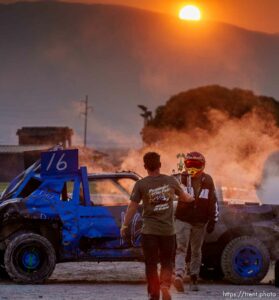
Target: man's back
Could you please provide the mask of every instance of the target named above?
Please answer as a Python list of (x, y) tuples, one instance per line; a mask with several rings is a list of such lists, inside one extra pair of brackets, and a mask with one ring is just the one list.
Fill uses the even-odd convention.
[(175, 195), (180, 193), (181, 189), (177, 181), (171, 176), (160, 174), (157, 176), (148, 176), (142, 179), (137, 182), (132, 193), (131, 200), (139, 203), (142, 199), (143, 203), (143, 223), (142, 234), (171, 235), (175, 233), (174, 229), (173, 208), (173, 200), (175, 199)]

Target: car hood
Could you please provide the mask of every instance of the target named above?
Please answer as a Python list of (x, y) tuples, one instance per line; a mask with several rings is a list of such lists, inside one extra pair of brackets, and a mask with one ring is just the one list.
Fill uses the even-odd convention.
[(24, 199), (22, 198), (13, 198), (15, 199), (10, 199), (4, 200), (0, 202), (0, 209), (1, 209), (7, 205), (10, 204), (14, 203), (18, 203), (22, 201)]

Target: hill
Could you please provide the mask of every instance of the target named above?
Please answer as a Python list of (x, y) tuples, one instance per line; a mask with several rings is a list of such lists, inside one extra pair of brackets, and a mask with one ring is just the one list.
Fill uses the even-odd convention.
[(20, 3), (0, 6), (0, 35), (1, 39), (0, 56), (1, 61), (0, 76), (1, 127), (2, 131), (0, 143), (15, 143), (15, 130), (23, 126), (66, 125), (74, 128), (77, 132), (77, 142), (82, 132), (82, 120), (78, 118), (81, 109), (78, 101), (89, 93), (89, 99), (94, 108), (89, 125), (89, 144), (104, 147), (117, 145), (130, 146), (140, 143), (139, 134), (142, 123), (136, 105), (143, 104), (153, 109), (177, 92), (198, 86), (216, 84), (232, 87), (251, 89), (258, 93), (279, 97), (277, 78), (279, 63), (277, 57), (279, 49), (279, 36), (249, 31), (226, 24), (212, 23), (189, 24), (167, 15), (119, 6), (103, 5), (89, 5), (49, 2), (40, 3)]

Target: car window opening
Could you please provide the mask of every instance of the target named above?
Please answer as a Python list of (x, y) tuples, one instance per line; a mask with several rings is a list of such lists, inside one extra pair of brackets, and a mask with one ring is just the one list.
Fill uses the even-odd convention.
[(24, 198), (28, 196), (32, 193), (37, 189), (38, 189), (41, 184), (41, 181), (37, 179), (32, 177), (24, 187), (22, 191), (20, 192), (19, 197), (23, 197)]
[(61, 194), (60, 200), (63, 201), (71, 201), (73, 196), (74, 183), (73, 181), (69, 181), (64, 183), (63, 188)]
[(109, 179), (99, 179), (97, 180), (90, 180), (89, 182), (90, 194), (90, 199), (93, 204), (93, 200), (94, 201), (94, 205), (103, 206), (126, 205), (128, 204), (129, 198), (129, 194), (126, 189), (121, 186), (118, 181), (113, 180)]

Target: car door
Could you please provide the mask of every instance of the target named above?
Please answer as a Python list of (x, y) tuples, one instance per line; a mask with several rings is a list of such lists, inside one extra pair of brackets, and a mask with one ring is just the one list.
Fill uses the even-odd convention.
[[(118, 254), (110, 252), (109, 250), (119, 250), (137, 246), (135, 242), (131, 243), (131, 239), (136, 242), (136, 230), (139, 219), (139, 214), (136, 214), (131, 224), (127, 239), (123, 240), (120, 235), (120, 229), (129, 201), (129, 192), (118, 180), (111, 178), (95, 178), (91, 177), (88, 181), (88, 188), (90, 203), (86, 203), (86, 201), (81, 201), (79, 209), (79, 218), (81, 237), (80, 244), (80, 248), (83, 254), (93, 257), (96, 255), (123, 255), (119, 252)], [(83, 191), (81, 189), (81, 200), (85, 196)]]
[[(91, 180), (89, 181), (90, 185), (90, 195), (94, 205), (99, 206), (106, 207), (107, 210), (109, 210), (115, 221), (120, 231), (122, 223), (123, 224), (126, 211), (128, 205), (130, 201), (130, 196), (133, 187), (135, 183), (134, 179), (126, 177), (115, 178), (111, 177), (112, 178), (107, 178)], [(141, 218), (141, 207), (138, 211), (134, 216), (127, 230), (126, 235), (124, 239), (119, 236), (117, 242), (117, 246), (121, 248), (140, 247), (140, 232), (142, 223)]]

